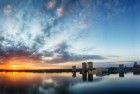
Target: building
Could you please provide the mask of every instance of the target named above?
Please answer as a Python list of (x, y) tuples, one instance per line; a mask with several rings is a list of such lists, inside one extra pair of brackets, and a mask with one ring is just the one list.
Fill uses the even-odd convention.
[(140, 74), (140, 64), (137, 64), (137, 62), (134, 62), (133, 69), (133, 73), (136, 74)]
[(124, 64), (119, 64), (119, 69), (124, 69)]
[(88, 63), (84, 62), (82, 64), (82, 72), (87, 72), (87, 64)]
[(72, 72), (76, 72), (76, 66), (72, 66)]
[(140, 70), (140, 64), (137, 64), (137, 62), (134, 62), (133, 69), (138, 70)]
[(119, 64), (119, 67), (118, 72), (120, 73), (124, 73), (125, 72), (125, 68), (124, 64)]
[(108, 69), (104, 68), (96, 68), (96, 76), (102, 76), (108, 74)]
[(137, 62), (134, 62), (133, 68), (140, 68), (140, 64), (137, 64)]
[(124, 72), (125, 67), (124, 64), (119, 64), (119, 72)]
[(88, 62), (88, 70), (93, 70), (93, 62)]

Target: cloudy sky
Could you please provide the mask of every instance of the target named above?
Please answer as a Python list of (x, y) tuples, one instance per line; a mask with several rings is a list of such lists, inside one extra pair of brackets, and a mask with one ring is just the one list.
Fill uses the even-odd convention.
[(37, 55), (41, 57), (41, 58), (49, 63), (56, 64), (65, 64), (63, 65), (75, 64), (82, 61), (93, 61), (99, 64), (102, 62), (102, 64), (114, 63), (123, 62), (128, 63), (126, 62), (140, 61), (140, 27), (139, 28), (140, 22), (140, 11), (139, 13), (140, 5), (140, 0), (0, 0), (0, 49), (1, 55), (17, 53), (21, 52), (30, 53), (30, 55)]

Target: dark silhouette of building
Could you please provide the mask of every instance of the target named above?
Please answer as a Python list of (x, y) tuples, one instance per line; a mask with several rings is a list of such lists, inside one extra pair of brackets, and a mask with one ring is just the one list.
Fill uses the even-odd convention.
[(121, 73), (125, 72), (125, 68), (124, 64), (119, 64), (119, 67), (118, 72)]
[(122, 78), (124, 77), (124, 72), (119, 72), (119, 77), (123, 77)]
[(140, 74), (140, 64), (137, 64), (137, 62), (134, 62), (133, 69), (133, 73), (136, 74)]
[(88, 72), (87, 71), (87, 64), (88, 63), (84, 62), (82, 64), (82, 73)]
[(76, 66), (72, 66), (72, 72), (76, 72)]
[(119, 69), (124, 69), (124, 64), (119, 64)]
[(136, 69), (140, 69), (140, 64), (137, 64), (137, 62), (134, 62), (133, 68)]

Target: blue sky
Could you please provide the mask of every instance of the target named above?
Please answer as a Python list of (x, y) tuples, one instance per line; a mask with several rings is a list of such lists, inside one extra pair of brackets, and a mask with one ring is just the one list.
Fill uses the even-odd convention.
[[(139, 60), (140, 53), (139, 55), (140, 48), (139, 41), (140, 40), (139, 35), (139, 13), (138, 11), (139, 7), (139, 2), (137, 1), (129, 4), (129, 1), (131, 0), (126, 0), (124, 6), (120, 0), (120, 3), (118, 4), (123, 5), (121, 7), (118, 5), (119, 6), (114, 8), (113, 6), (111, 7), (111, 12), (105, 8), (103, 8), (99, 11), (100, 10), (96, 10), (95, 14), (92, 15), (96, 17), (92, 19), (92, 26), (91, 26), (89, 31), (87, 31), (88, 34), (82, 40), (85, 45), (89, 45), (89, 48), (93, 48), (93, 50), (90, 50), (89, 53), (91, 52), (91, 54), (97, 54), (107, 56), (109, 55), (110, 56), (112, 55), (121, 57), (120, 61), (122, 60), (131, 61), (135, 60)], [(99, 18), (95, 16), (100, 14), (100, 17)], [(117, 58), (118, 60), (119, 62), (119, 58)], [(81, 44), (79, 47), (80, 48)], [(136, 0), (132, 0), (134, 1)], [(88, 44), (87, 42), (88, 40)]]
[(139, 34), (140, 36), (140, 15), (139, 11), (140, 7), (140, 0), (0, 0), (0, 30), (1, 34), (0, 39), (1, 43), (0, 44), (0, 51), (4, 53), (10, 53), (8, 54), (15, 53), (21, 51), (27, 52), (33, 55), (40, 55), (43, 60), (47, 60), (47, 62), (54, 63), (76, 62), (80, 62), (90, 60), (97, 62), (119, 62), (140, 61), (140, 45), (139, 43), (140, 39)]

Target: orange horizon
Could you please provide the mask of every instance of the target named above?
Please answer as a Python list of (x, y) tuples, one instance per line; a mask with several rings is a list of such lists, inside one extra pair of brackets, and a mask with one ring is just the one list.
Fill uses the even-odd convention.
[(26, 70), (41, 69), (58, 69), (62, 68), (62, 67), (55, 65), (43, 63), (41, 63), (41, 60), (37, 58), (33, 58), (26, 56), (11, 56), (6, 58), (5, 58), (0, 65), (0, 69), (7, 70)]

